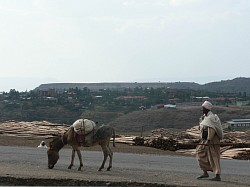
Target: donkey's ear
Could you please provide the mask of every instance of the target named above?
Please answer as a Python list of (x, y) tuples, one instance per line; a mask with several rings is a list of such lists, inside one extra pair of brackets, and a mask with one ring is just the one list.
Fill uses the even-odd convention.
[(52, 142), (49, 142), (49, 147), (52, 148)]

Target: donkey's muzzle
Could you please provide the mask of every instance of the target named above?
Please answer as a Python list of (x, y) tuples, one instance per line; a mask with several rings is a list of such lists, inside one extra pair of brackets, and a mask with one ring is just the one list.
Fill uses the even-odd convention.
[(54, 167), (54, 165), (53, 164), (49, 164), (48, 167), (49, 169), (53, 169)]

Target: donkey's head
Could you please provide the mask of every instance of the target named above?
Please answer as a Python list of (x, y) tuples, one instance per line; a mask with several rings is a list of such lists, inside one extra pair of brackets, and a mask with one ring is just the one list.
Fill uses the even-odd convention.
[(62, 140), (61, 136), (57, 136), (59, 137), (55, 137), (49, 144), (49, 149), (47, 150), (48, 160), (48, 167), (49, 169), (53, 169), (54, 165), (56, 164), (59, 159), (59, 151), (64, 145), (62, 141)]

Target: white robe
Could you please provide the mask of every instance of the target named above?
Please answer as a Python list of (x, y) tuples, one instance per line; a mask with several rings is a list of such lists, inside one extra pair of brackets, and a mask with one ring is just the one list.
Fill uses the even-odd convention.
[(210, 111), (207, 115), (208, 116), (203, 116), (203, 118), (200, 122), (200, 127), (203, 128), (207, 128), (208, 132), (208, 133), (207, 140), (203, 140), (202, 139), (201, 144), (205, 144), (209, 139), (211, 141), (210, 142), (208, 146), (204, 145), (198, 145), (196, 149), (196, 157), (201, 170), (206, 171), (212, 171), (216, 174), (221, 174), (220, 159), (220, 141), (223, 137), (223, 132), (220, 120), (218, 116)]

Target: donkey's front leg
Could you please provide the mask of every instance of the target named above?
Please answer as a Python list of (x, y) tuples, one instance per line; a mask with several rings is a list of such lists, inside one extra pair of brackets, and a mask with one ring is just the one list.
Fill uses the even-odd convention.
[(72, 149), (71, 162), (69, 166), (68, 165), (68, 169), (71, 169), (74, 164), (75, 153), (75, 149)]
[(82, 157), (81, 153), (79, 149), (75, 150), (77, 151), (77, 154), (79, 159), (80, 165), (78, 169), (79, 172), (83, 166)]

